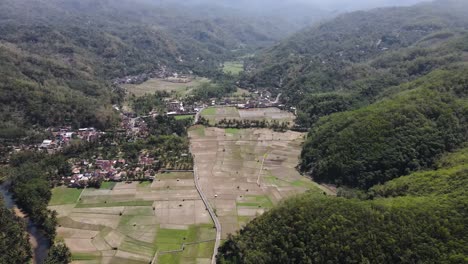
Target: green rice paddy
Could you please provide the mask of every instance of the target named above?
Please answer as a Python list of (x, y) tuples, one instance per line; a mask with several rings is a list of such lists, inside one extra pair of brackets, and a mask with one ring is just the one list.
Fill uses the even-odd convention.
[(81, 189), (62, 187), (64, 186), (60, 187), (59, 187), (52, 189), (52, 197), (50, 203), (50, 205), (57, 205), (74, 204), (76, 203), (80, 195), (83, 190)]
[(189, 119), (194, 117), (194, 115), (178, 115), (173, 117), (177, 120), (184, 120)]
[(228, 74), (238, 75), (240, 73), (244, 70), (244, 66), (242, 62), (230, 61), (224, 63), (223, 71)]
[(201, 113), (201, 115), (216, 115), (216, 110), (218, 109), (212, 107), (208, 108), (203, 109), (203, 111)]

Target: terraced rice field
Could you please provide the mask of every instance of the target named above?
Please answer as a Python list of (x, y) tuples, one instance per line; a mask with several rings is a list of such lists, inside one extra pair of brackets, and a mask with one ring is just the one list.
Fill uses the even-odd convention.
[[(49, 208), (57, 211), (60, 225), (57, 230), (59, 239), (63, 239), (72, 252), (73, 256), (73, 263), (115, 263), (146, 264), (151, 262), (157, 252), (156, 263), (209, 263), (213, 251), (215, 232), (212, 221), (195, 187), (192, 173), (168, 173), (158, 175), (156, 180), (151, 183), (126, 183), (108, 184), (102, 189), (87, 189), (83, 190), (78, 200), (81, 190), (69, 189), (61, 187), (54, 190), (52, 199), (53, 203)], [(185, 243), (189, 244), (183, 251), (174, 253), (164, 253), (167, 251), (180, 250)]]
[(296, 132), (277, 133), (267, 129), (247, 129), (237, 130), (213, 128), (204, 128), (197, 127), (188, 133), (191, 139), (192, 149), (198, 169), (199, 182), (202, 188), (216, 212), (221, 223), (223, 239), (230, 233), (234, 233), (249, 221), (271, 208), (280, 201), (287, 197), (308, 191), (323, 192), (316, 183), (300, 175), (295, 168), (298, 164), (301, 147), (305, 134)]

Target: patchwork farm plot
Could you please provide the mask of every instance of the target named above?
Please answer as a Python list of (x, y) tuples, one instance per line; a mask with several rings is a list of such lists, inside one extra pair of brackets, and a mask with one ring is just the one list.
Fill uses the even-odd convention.
[(132, 264), (149, 263), (155, 259), (155, 263), (209, 263), (213, 252), (215, 232), (212, 221), (195, 187), (192, 172), (159, 174), (153, 182), (105, 184), (102, 189), (85, 189), (81, 191), (62, 187), (54, 189), (50, 209), (58, 211), (59, 226), (57, 231), (59, 239), (63, 239), (72, 252), (73, 256), (73, 263), (128, 263)]
[(298, 163), (301, 147), (305, 134), (296, 132), (277, 133), (267, 129), (228, 129), (195, 127), (189, 133), (191, 140), (192, 151), (194, 155), (200, 184), (213, 207), (221, 223), (223, 236), (225, 239), (228, 233), (233, 233), (249, 221), (257, 216), (262, 214), (283, 199), (290, 196), (308, 191), (323, 192), (317, 184), (299, 174), (295, 168)]
[(216, 108), (206, 108), (201, 114), (201, 116), (207, 119), (213, 125), (219, 122), (224, 119), (231, 120), (263, 120), (270, 121), (274, 120), (282, 122), (291, 122), (296, 118), (293, 114), (289, 112), (281, 110), (275, 107), (264, 108), (246, 109), (238, 109), (234, 107), (218, 107)]

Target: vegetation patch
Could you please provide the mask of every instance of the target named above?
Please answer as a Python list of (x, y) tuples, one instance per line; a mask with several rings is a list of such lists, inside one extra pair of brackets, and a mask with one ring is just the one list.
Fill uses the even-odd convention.
[(237, 202), (237, 206), (240, 207), (240, 206), (251, 207), (271, 208), (273, 207), (273, 203), (272, 202), (268, 196), (260, 195), (246, 195), (241, 201)]
[(157, 236), (156, 244), (158, 248), (159, 251), (165, 251), (176, 250), (180, 249), (183, 243), (185, 243), (189, 242), (188, 239), (188, 234), (189, 234), (188, 230), (170, 229), (158, 229)]
[(158, 262), (161, 263), (173, 264), (177, 264), (181, 263), (181, 253), (172, 253), (170, 254), (163, 254), (158, 256)]
[(226, 128), (225, 131), (227, 134), (236, 135), (240, 133), (240, 129), (234, 128)]
[(94, 253), (73, 253), (72, 256), (72, 260), (75, 261), (84, 261), (99, 260), (101, 257), (100, 253), (98, 252)]

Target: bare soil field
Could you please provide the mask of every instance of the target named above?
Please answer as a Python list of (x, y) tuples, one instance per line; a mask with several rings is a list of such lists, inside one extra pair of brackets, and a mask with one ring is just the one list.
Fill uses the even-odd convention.
[(223, 239), (227, 234), (234, 233), (250, 220), (262, 214), (283, 199), (309, 190), (321, 192), (317, 184), (299, 174), (295, 168), (298, 164), (301, 147), (305, 134), (291, 131), (279, 133), (266, 129), (248, 129), (232, 131), (216, 128), (205, 128), (202, 134), (199, 127), (189, 132), (192, 149), (198, 169), (198, 175), (201, 186), (217, 214), (222, 226)]
[(239, 114), (242, 119), (255, 120), (260, 120), (265, 119), (270, 121), (271, 120), (285, 121), (290, 122), (294, 120), (295, 116), (290, 112), (285, 111), (281, 110), (278, 108), (270, 107), (272, 108), (263, 108), (249, 109), (245, 109), (239, 110)]
[[(157, 252), (162, 253), (169, 250), (179, 250), (184, 243), (203, 242), (190, 246), (190, 252), (183, 252), (175, 254), (162, 254), (156, 258), (157, 263), (199, 263), (211, 258), (214, 244), (211, 240), (215, 238), (215, 230), (211, 219), (202, 201), (195, 188), (192, 172), (171, 173), (159, 174), (151, 184), (134, 182), (130, 183), (118, 183), (110, 189), (83, 189), (80, 199), (71, 204), (67, 190), (71, 193), (76, 193), (75, 189), (62, 188), (54, 191), (54, 195), (66, 197), (55, 197), (50, 208), (58, 212), (59, 226), (57, 230), (59, 239), (63, 239), (72, 252), (73, 258), (73, 263), (133, 263), (137, 264), (150, 263)], [(171, 262), (164, 261), (169, 258)]]

